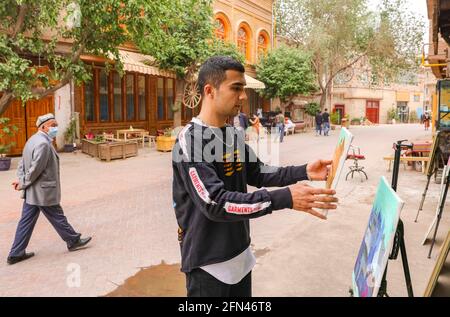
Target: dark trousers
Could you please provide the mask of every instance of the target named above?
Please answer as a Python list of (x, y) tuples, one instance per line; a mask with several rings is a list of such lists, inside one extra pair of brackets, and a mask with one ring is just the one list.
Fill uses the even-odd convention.
[(251, 272), (238, 283), (233, 285), (226, 284), (220, 281), (202, 269), (198, 268), (186, 274), (187, 297), (252, 297)]
[(31, 237), (34, 228), (39, 216), (40, 210), (52, 225), (63, 240), (67, 243), (68, 247), (70, 246), (80, 238), (81, 234), (77, 233), (68, 222), (66, 217), (64, 215), (63, 210), (60, 205), (50, 206), (40, 206), (30, 205), (24, 202), (23, 206), (22, 215), (17, 228), (13, 245), (10, 252), (9, 256), (19, 256), (23, 255)]

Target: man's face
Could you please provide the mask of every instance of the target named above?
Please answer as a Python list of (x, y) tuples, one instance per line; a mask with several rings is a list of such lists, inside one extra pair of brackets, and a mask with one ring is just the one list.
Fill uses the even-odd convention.
[(58, 125), (57, 121), (55, 119), (51, 119), (43, 124), (40, 128), (43, 132), (48, 133), (51, 127), (57, 127)]
[(214, 103), (215, 111), (221, 115), (225, 117), (230, 116), (236, 116), (240, 112), (242, 105), (243, 101), (247, 99), (247, 96), (244, 88), (246, 84), (244, 73), (238, 71), (232, 70), (227, 70), (225, 79), (218, 88), (212, 88), (212, 96)]

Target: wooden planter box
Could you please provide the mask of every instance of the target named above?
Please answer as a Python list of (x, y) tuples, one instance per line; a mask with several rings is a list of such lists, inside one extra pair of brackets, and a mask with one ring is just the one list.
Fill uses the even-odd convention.
[(82, 153), (85, 153), (93, 157), (98, 157), (98, 148), (100, 144), (104, 144), (106, 142), (98, 142), (93, 140), (83, 139), (82, 140), (82, 145), (81, 150), (82, 148)]
[(156, 139), (156, 146), (158, 151), (168, 152), (172, 151), (174, 145), (176, 140), (176, 138), (174, 137), (158, 136)]
[(103, 143), (98, 146), (98, 158), (102, 160), (110, 161), (112, 159), (124, 159), (128, 157), (137, 156), (138, 152), (138, 145), (136, 141), (129, 141), (125, 142), (119, 142)]

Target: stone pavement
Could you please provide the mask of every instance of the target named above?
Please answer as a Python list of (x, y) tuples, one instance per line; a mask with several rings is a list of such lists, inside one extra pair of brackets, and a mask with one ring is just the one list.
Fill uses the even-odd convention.
[[(61, 153), (62, 203), (66, 216), (75, 229), (86, 235), (93, 235), (93, 240), (87, 249), (69, 253), (65, 245), (44, 217), (40, 217), (27, 250), (36, 252), (36, 257), (12, 266), (5, 264), (20, 214), (22, 201), (9, 185), (14, 178), (18, 159), (14, 159), (12, 170), (0, 173), (0, 296), (101, 296), (110, 293), (143, 268), (157, 266), (163, 261), (168, 264), (179, 264), (180, 258), (177, 236), (177, 226), (171, 202), (171, 154), (144, 148), (137, 157), (109, 162), (101, 162), (81, 153)], [(350, 127), (355, 136), (354, 143), (361, 147), (368, 160), (362, 162), (369, 175), (369, 181), (361, 183), (358, 178), (346, 182), (342, 179), (338, 187), (339, 209), (330, 214), (326, 222), (299, 212), (284, 210), (252, 221), (252, 245), (258, 258), (253, 277), (254, 296), (347, 296), (353, 267), (369, 215), (376, 187), (381, 174), (391, 178), (381, 157), (392, 153), (392, 143), (398, 139), (431, 139), (431, 134), (418, 125), (399, 125), (366, 127)], [(443, 238), (450, 225), (447, 205), (431, 260), (427, 258), (428, 246), (422, 246), (421, 241), (434, 214), (439, 186), (432, 182), (426, 202), (417, 224), (413, 222), (426, 180), (424, 174), (401, 167), (397, 192), (406, 203), (402, 213), (406, 234), (406, 244), (415, 294), (419, 297), (423, 293)], [(286, 137), (281, 147), (281, 165), (301, 164), (319, 158), (331, 157), (337, 140), (338, 131), (333, 131), (331, 137), (316, 137), (310, 132)], [(389, 262), (388, 279), (388, 291), (391, 296), (406, 296), (400, 259)], [(133, 292), (129, 295), (153, 295)]]

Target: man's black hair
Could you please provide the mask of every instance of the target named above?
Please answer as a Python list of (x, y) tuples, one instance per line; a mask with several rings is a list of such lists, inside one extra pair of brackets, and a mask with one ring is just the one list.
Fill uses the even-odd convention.
[(204, 93), (204, 88), (207, 84), (211, 84), (214, 88), (218, 88), (223, 81), (225, 80), (226, 76), (225, 72), (228, 70), (233, 70), (245, 73), (245, 69), (242, 63), (239, 62), (231, 57), (227, 56), (213, 56), (205, 61), (202, 65), (199, 72), (198, 79), (198, 84), (200, 92), (203, 97)]

